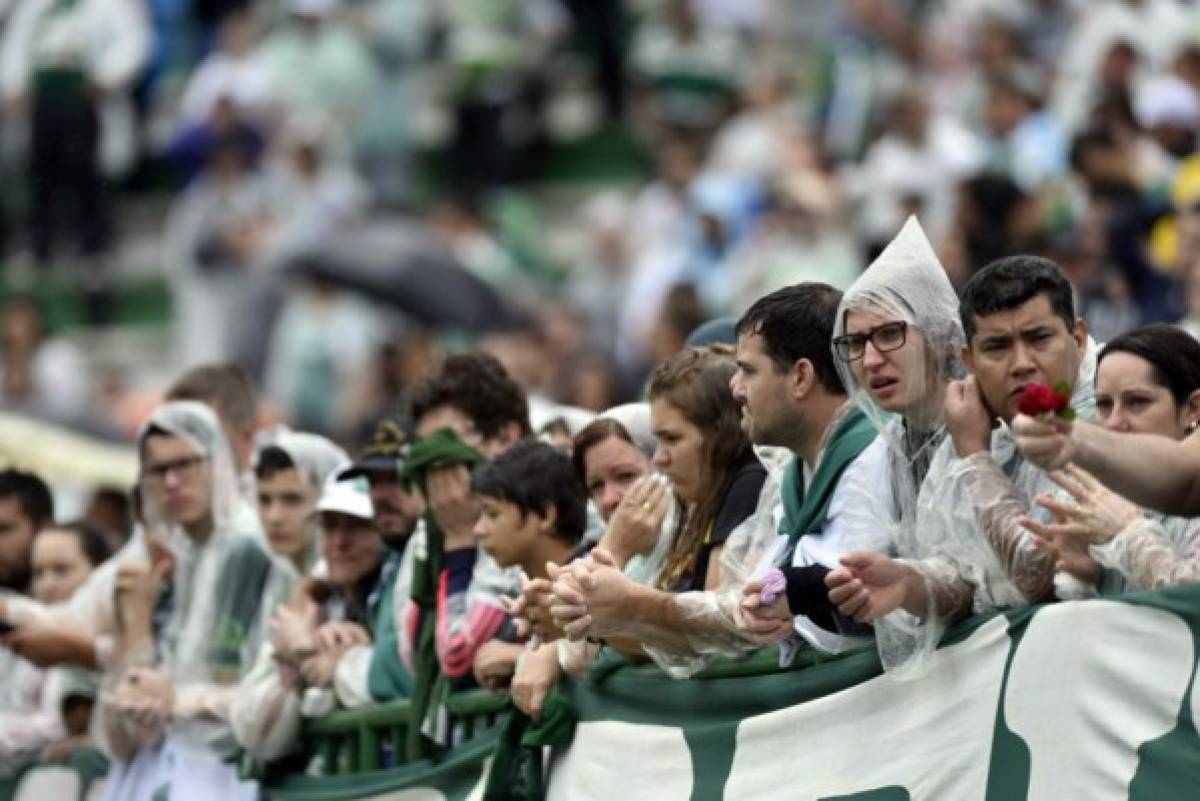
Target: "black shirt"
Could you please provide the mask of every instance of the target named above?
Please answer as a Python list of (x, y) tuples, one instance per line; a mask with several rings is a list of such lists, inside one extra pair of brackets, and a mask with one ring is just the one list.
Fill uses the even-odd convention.
[(767, 471), (756, 459), (752, 459), (737, 471), (717, 511), (710, 531), (703, 541), (693, 569), (689, 575), (683, 578), (677, 591), (703, 591), (713, 548), (723, 544), (737, 527), (755, 512), (761, 491), (767, 477)]

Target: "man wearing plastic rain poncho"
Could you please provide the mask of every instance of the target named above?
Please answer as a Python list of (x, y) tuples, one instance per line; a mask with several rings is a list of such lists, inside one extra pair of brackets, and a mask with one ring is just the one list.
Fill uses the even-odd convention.
[[(67, 602), (47, 607), (30, 598), (0, 598), (0, 612), (23, 624), (23, 655), (44, 667), (63, 664), (103, 670), (110, 665), (115, 628), (114, 583), (119, 565), (147, 558), (142, 525), (137, 524), (129, 540), (113, 557), (96, 569)], [(227, 363), (195, 366), (177, 379), (167, 392), (168, 401), (200, 401), (212, 409), (229, 446), (236, 472), (238, 498), (231, 501), (230, 525), (240, 531), (259, 531), (259, 519), (254, 507), (255, 477), (250, 465), (256, 426), (256, 400), (252, 384), (241, 369)]]
[(300, 577), (310, 574), (317, 565), (320, 553), (319, 528), (313, 514), (325, 482), (334, 472), (349, 465), (349, 457), (341, 447), (320, 435), (284, 429), (258, 448), (254, 460), (259, 517), (268, 544), (277, 555), (290, 562)]
[(268, 553), (259, 533), (241, 530), (235, 519), (238, 503), (236, 471), (216, 417), (206, 405), (182, 400), (161, 405), (142, 428), (137, 439), (142, 468), (141, 488), (146, 526), (144, 541), (150, 562), (128, 561), (120, 566), (116, 580), (115, 607), (118, 634), (111, 669), (106, 673), (94, 728), (102, 749), (114, 760), (103, 798), (113, 801), (148, 801), (152, 799), (255, 799), (257, 786), (238, 780), (236, 767), (225, 761), (235, 748), (227, 720), (236, 684), (251, 665), (267, 632), (270, 615), (291, 584), (292, 570)]
[[(731, 382), (731, 391), (744, 410), (742, 425), (753, 443), (790, 449), (794, 457), (788, 470), (775, 473), (762, 491), (757, 512), (732, 533), (720, 555), (720, 583), (716, 590), (673, 594), (636, 586), (600, 563), (585, 571), (578, 567), (554, 588), (561, 607), (555, 617), (573, 618), (567, 629), (569, 635), (633, 635), (656, 662), (675, 677), (686, 676), (703, 667), (708, 656), (742, 654), (795, 632), (816, 648), (838, 652), (857, 641), (843, 633), (826, 596), (822, 579), (852, 545), (845, 541), (844, 511), (852, 502), (840, 489), (846, 476), (855, 471), (880, 472), (859, 458), (876, 434), (866, 419), (848, 403), (828, 348), (840, 293), (823, 284), (802, 284), (775, 292), (758, 301), (738, 323), (737, 371)], [(795, 616), (749, 622), (738, 613), (746, 579), (777, 561), (785, 564), (794, 581)]]
[(394, 583), (394, 574), (385, 574), (384, 566), (387, 550), (375, 524), (368, 479), (348, 470), (328, 479), (317, 504), (327, 576), (321, 583), (320, 601), (296, 597), (277, 610), (271, 625), (271, 642), (264, 644), (253, 669), (239, 684), (233, 707), (232, 726), (238, 740), (256, 759), (273, 760), (287, 755), (298, 742), (302, 718), (326, 715), (343, 702), (345, 689), (338, 675), (343, 657), (352, 648), (370, 647), (388, 585)]
[(901, 609), (930, 624), (891, 665), (934, 647), (942, 624), (967, 614), (1039, 601), (1052, 596), (1056, 557), (1038, 547), (1033, 536), (1020, 525), (1021, 516), (1034, 516), (1033, 499), (1056, 488), (1046, 475), (1017, 452), (1010, 426), (1025, 387), (1036, 384), (1070, 386), (1072, 406), (1081, 417), (1094, 417), (1093, 380), (1096, 348), (1081, 320), (1075, 319), (1071, 287), (1055, 264), (1039, 257), (1017, 256), (993, 262), (973, 277), (964, 290), (959, 312), (967, 341), (962, 359), (973, 376), (948, 385), (944, 414), (949, 436), (934, 455), (919, 494), (913, 552), (900, 555), (920, 561), (897, 561), (877, 552), (851, 554), (831, 580), (831, 597), (843, 613), (865, 622)]

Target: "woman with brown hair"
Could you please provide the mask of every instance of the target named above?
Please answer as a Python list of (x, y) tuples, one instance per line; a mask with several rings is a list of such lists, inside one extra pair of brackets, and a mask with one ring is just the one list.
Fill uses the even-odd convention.
[(668, 477), (674, 490), (687, 509), (683, 527), (673, 541), (656, 585), (670, 593), (709, 589), (717, 584), (718, 553), (731, 532), (755, 511), (767, 473), (755, 455), (747, 435), (741, 428), (741, 411), (728, 386), (736, 368), (731, 347), (718, 345), (685, 349), (655, 370), (649, 389), (653, 433), (658, 443), (652, 462)]

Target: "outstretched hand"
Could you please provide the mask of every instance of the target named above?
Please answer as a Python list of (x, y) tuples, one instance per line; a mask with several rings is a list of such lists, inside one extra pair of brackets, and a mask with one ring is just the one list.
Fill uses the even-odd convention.
[(1054, 416), (1046, 419), (1017, 414), (1012, 423), (1012, 428), (1018, 446), (1027, 459), (1044, 470), (1054, 470), (1063, 468), (1075, 458), (1076, 452), (1073, 436), (1074, 422)]
[(844, 555), (840, 560), (842, 566), (828, 573), (825, 580), (830, 600), (842, 615), (862, 623), (874, 621), (905, 605), (910, 601), (915, 570), (881, 553), (866, 551), (860, 551)]

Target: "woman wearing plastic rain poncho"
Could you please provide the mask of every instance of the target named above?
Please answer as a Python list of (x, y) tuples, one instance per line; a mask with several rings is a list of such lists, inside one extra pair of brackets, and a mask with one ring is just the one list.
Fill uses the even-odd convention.
[[(831, 597), (843, 614), (870, 621), (901, 608), (921, 615), (905, 619), (902, 637), (881, 638), (881, 654), (887, 668), (922, 665), (938, 641), (944, 624), (964, 616), (1043, 600), (1051, 596), (1055, 569), (1053, 555), (1022, 524), (1038, 495), (1057, 489), (1045, 473), (1020, 455), (1007, 422), (1020, 396), (1014, 383), (1073, 383), (1070, 405), (1083, 418), (1095, 416), (1093, 383), (1096, 346), (1073, 315), (1070, 286), (1052, 261), (1023, 255), (994, 262), (972, 278), (962, 295), (960, 318), (970, 313), (975, 325), (995, 314), (1021, 328), (1020, 337), (1042, 336), (1035, 353), (1030, 344), (1022, 344), (1020, 370), (1013, 366), (1016, 348), (1011, 347), (982, 361), (979, 336), (967, 344), (976, 362), (976, 376), (947, 389), (947, 401), (953, 393), (956, 412), (973, 424), (992, 425), (990, 439), (983, 428), (983, 448), (960, 457), (953, 436), (945, 436), (933, 456), (917, 499), (916, 518), (908, 546), (897, 549), (903, 561), (865, 552), (847, 555), (842, 569), (830, 575)], [(989, 311), (975, 313), (976, 305)]]
[[(965, 374), (959, 355), (964, 339), (958, 312), (958, 299), (944, 270), (915, 217), (910, 217), (893, 241), (843, 295), (835, 323), (833, 347), (837, 369), (848, 394), (880, 433), (869, 449), (886, 449), (886, 458), (874, 460), (883, 465), (886, 474), (862, 478), (874, 485), (857, 488), (856, 496), (870, 500), (849, 514), (867, 545), (915, 567), (932, 585), (954, 587), (955, 567), (940, 554), (957, 544), (951, 539), (937, 540), (918, 524), (918, 496), (933, 457), (947, 436), (942, 407), (948, 382)], [(936, 641), (943, 627), (937, 603), (922, 620), (900, 608), (873, 623), (884, 667), (893, 668)], [(961, 606), (961, 598), (945, 598), (948, 607)], [(846, 570), (838, 570), (832, 576), (846, 576)]]
[(327, 478), (351, 462), (342, 448), (326, 438), (315, 434), (283, 429), (261, 445), (255, 455), (254, 467), (256, 478), (259, 515), (264, 533), (271, 548), (278, 556), (289, 561), (300, 576), (310, 575), (319, 564), (320, 547), (318, 519), (312, 514)]
[(253, 664), (274, 608), (290, 587), (293, 571), (269, 554), (258, 532), (240, 530), (235, 522), (238, 503), (236, 474), (226, 442), (212, 410), (197, 402), (183, 401), (161, 405), (139, 432), (137, 443), (142, 466), (141, 488), (146, 523), (145, 544), (151, 564), (132, 562), (121, 566), (116, 583), (118, 636), (113, 665), (104, 680), (94, 728), (102, 749), (114, 760), (103, 798), (109, 801), (139, 801), (219, 798), (228, 801), (257, 798), (257, 786), (238, 780), (236, 767), (225, 761), (235, 746), (228, 726), (229, 704), (239, 678)]

